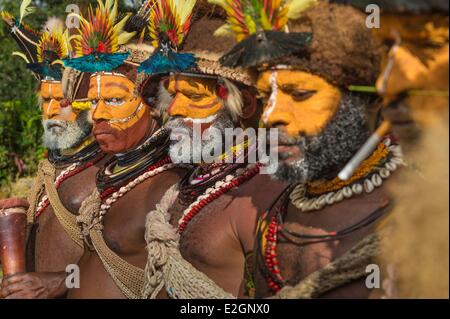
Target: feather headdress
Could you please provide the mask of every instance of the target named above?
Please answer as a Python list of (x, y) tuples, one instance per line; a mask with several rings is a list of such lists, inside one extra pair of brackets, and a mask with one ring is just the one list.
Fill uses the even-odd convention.
[(317, 0), (207, 0), (211, 3), (221, 6), (227, 12), (227, 23), (214, 32), (216, 36), (221, 36), (234, 35), (239, 43), (220, 59), (221, 64), (230, 67), (251, 67), (279, 57), (285, 56), (300, 50), (311, 42), (312, 38), (312, 33), (289, 33), (287, 29), (288, 20), (299, 18), (302, 12), (314, 4)]
[(129, 16), (127, 15), (119, 21), (118, 16), (118, 5), (117, 0), (106, 0), (104, 4), (101, 0), (98, 0), (98, 4), (95, 10), (90, 7), (86, 18), (79, 16), (80, 22), (80, 27), (77, 35), (73, 36), (75, 53), (75, 58), (64, 60), (64, 65), (78, 70), (84, 72), (89, 72), (110, 71), (123, 64), (129, 53), (118, 53), (119, 45), (126, 44), (135, 34), (135, 32), (130, 33), (122, 30)]
[(66, 58), (69, 54), (70, 49), (69, 44), (69, 40), (67, 30), (63, 32), (63, 28), (48, 29), (41, 33), (34, 30), (28, 26), (23, 22), (23, 18), (33, 12), (33, 8), (30, 5), (31, 1), (25, 0), (21, 3), (20, 10), (20, 17), (16, 18), (12, 15), (6, 12), (2, 12), (1, 16), (5, 23), (10, 27), (12, 36), (20, 46), (22, 52), (13, 52), (13, 55), (21, 56), (27, 63), (27, 68), (31, 70), (38, 78), (49, 78), (53, 80), (61, 80), (62, 72), (61, 59)]
[(161, 0), (154, 3), (150, 11), (148, 28), (152, 46), (156, 48), (155, 52), (145, 61), (141, 65), (139, 70), (147, 74), (155, 74), (173, 72), (181, 72), (195, 66), (195, 55), (188, 53), (181, 53), (177, 52), (182, 43), (189, 31), (191, 24), (193, 9), (197, 0)]

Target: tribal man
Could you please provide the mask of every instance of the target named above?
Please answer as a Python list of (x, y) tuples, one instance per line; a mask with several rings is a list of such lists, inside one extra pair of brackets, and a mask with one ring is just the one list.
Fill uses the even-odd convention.
[(144, 272), (147, 256), (144, 233), (147, 213), (152, 210), (170, 186), (179, 182), (184, 170), (172, 164), (168, 155), (169, 135), (166, 129), (162, 128), (160, 119), (156, 117), (153, 107), (155, 102), (148, 98), (143, 99), (138, 91), (144, 78), (137, 73), (137, 67), (151, 52), (124, 46), (135, 33), (124, 32), (121, 28), (125, 21), (118, 21), (117, 2), (108, 0), (104, 3), (100, 2), (95, 11), (90, 7), (87, 17), (81, 20), (80, 37), (76, 43), (77, 57), (65, 60), (65, 64), (85, 72), (91, 72), (88, 97), (91, 104), (94, 135), (102, 150), (114, 155), (97, 174), (97, 189), (83, 202), (78, 219), (84, 241), (84, 253), (78, 264), (80, 268), (80, 289), (70, 289), (68, 298), (139, 298), (146, 297), (143, 293)]
[(38, 175), (29, 196), (30, 207), (28, 213), (29, 232), (27, 250), (28, 273), (20, 274), (3, 279), (1, 296), (5, 298), (55, 298), (64, 296), (66, 273), (66, 267), (77, 262), (82, 253), (82, 242), (75, 222), (76, 215), (82, 202), (94, 189), (95, 175), (104, 156), (100, 150), (91, 133), (92, 127), (84, 100), (87, 94), (87, 84), (82, 74), (70, 69), (63, 70), (56, 60), (66, 57), (70, 54), (70, 45), (66, 35), (60, 30), (49, 31), (39, 34), (23, 24), (17, 24), (15, 18), (6, 13), (2, 13), (2, 18), (11, 29), (11, 33), (23, 51), (22, 55), (28, 62), (27, 67), (32, 70), (40, 81), (38, 93), (42, 112), (44, 132), (43, 141), (49, 152), (48, 158), (39, 164)]
[[(371, 102), (370, 98), (348, 91), (349, 85), (373, 85), (378, 74), (378, 46), (365, 26), (364, 16), (352, 8), (320, 2), (304, 12), (299, 19), (289, 25), (289, 31), (275, 23), (269, 28), (258, 19), (252, 18), (257, 31), (251, 36), (244, 35), (242, 41), (223, 58), (223, 64), (230, 66), (253, 66), (259, 69), (257, 88), (268, 99), (262, 118), (265, 126), (279, 129), (279, 164), (273, 178), (292, 183), (260, 218), (255, 242), (254, 279), (257, 298), (275, 295), (280, 298), (344, 297), (367, 298), (371, 291), (364, 286), (366, 265), (370, 264), (377, 248), (378, 239), (373, 233), (374, 224), (387, 212), (390, 199), (383, 184), (402, 162), (400, 149), (386, 136), (353, 172), (349, 178), (337, 177), (341, 171), (371, 136), (370, 125), (365, 113)], [(273, 21), (284, 21), (289, 15), (281, 4), (271, 9)], [(308, 46), (295, 48), (304, 33), (313, 33)], [(285, 45), (272, 45), (282, 38)], [(244, 8), (243, 12), (252, 12), (251, 8)]]
[[(165, 71), (171, 74), (162, 80), (164, 93), (172, 98), (168, 103), (159, 106), (170, 117), (166, 127), (170, 127), (172, 143), (170, 153), (173, 161), (193, 163), (197, 167), (183, 179), (176, 190), (172, 189), (166, 194), (158, 209), (150, 213), (147, 234), (149, 257), (146, 276), (151, 297), (162, 297), (165, 290), (170, 298), (215, 298), (245, 296), (244, 275), (246, 261), (251, 255), (258, 211), (264, 211), (283, 188), (280, 182), (270, 182), (270, 175), (259, 174), (260, 164), (251, 158), (257, 147), (256, 142), (245, 135), (246, 131), (236, 134), (236, 143), (225, 144), (227, 130), (237, 128), (257, 128), (261, 110), (254, 86), (255, 77), (243, 69), (222, 67), (218, 60), (235, 41), (231, 39), (215, 39), (212, 32), (225, 22), (212, 16), (194, 21), (182, 50), (172, 51), (165, 56), (171, 56), (172, 68)], [(174, 62), (188, 59), (190, 54), (195, 56), (195, 65), (181, 65)], [(178, 48), (181, 43), (163, 43), (158, 46)], [(143, 68), (150, 69), (157, 64), (144, 63)], [(159, 57), (155, 54), (148, 62), (156, 61)], [(195, 142), (196, 134), (201, 136), (201, 141)], [(176, 12), (183, 9), (170, 7)]]
[[(385, 298), (448, 298), (448, 217), (449, 202), (448, 193), (448, 134), (449, 126), (448, 111), (449, 105), (448, 94), (449, 72), (449, 30), (449, 1), (441, 0), (433, 1), (419, 0), (401, 1), (345, 1), (361, 9), (369, 3), (378, 4), (381, 10), (380, 29), (374, 29), (375, 35), (382, 39), (388, 46), (382, 71), (376, 83), (377, 92), (383, 99), (382, 115), (392, 123), (392, 129), (401, 142), (409, 166), (415, 169), (403, 173), (401, 179), (390, 185), (390, 189), (395, 196), (396, 204), (393, 217), (387, 225), (392, 227), (389, 236), (383, 236), (382, 249), (377, 260), (382, 273), (388, 274), (384, 280), (381, 295)], [(389, 249), (395, 245), (395, 250)]]

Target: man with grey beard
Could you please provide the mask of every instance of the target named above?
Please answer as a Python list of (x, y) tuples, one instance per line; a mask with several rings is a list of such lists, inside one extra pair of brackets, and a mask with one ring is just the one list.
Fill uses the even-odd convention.
[[(95, 189), (95, 176), (105, 157), (100, 150), (91, 133), (92, 125), (90, 118), (89, 106), (85, 102), (90, 76), (70, 69), (63, 70), (57, 67), (50, 66), (53, 59), (46, 62), (46, 58), (62, 59), (57, 52), (45, 51), (38, 57), (36, 44), (46, 46), (46, 39), (52, 38), (50, 30), (38, 40), (36, 33), (29, 33), (22, 26), (18, 27), (13, 16), (4, 14), (2, 16), (6, 24), (11, 28), (13, 36), (27, 55), (28, 61), (34, 62), (33, 69), (40, 82), (38, 90), (39, 104), (42, 111), (44, 133), (43, 138), (44, 145), (48, 150), (48, 158), (40, 163), (35, 181), (28, 198), (30, 206), (27, 213), (28, 231), (26, 259), (27, 263), (27, 272), (14, 275), (3, 279), (0, 292), (0, 298), (64, 298), (66, 271), (68, 265), (77, 263), (82, 253), (82, 243), (76, 221), (76, 216), (83, 200)], [(46, 68), (48, 72), (44, 75), (40, 72)]]
[[(237, 296), (243, 297), (248, 294), (244, 281), (246, 265), (252, 254), (254, 233), (259, 212), (264, 211), (284, 187), (283, 183), (271, 182), (268, 174), (259, 174), (261, 165), (251, 159), (257, 148), (256, 142), (245, 138), (239, 141), (247, 128), (257, 128), (261, 110), (254, 85), (255, 78), (246, 70), (221, 67), (217, 60), (231, 45), (231, 41), (217, 41), (212, 34), (224, 21), (214, 18), (202, 18), (194, 22), (183, 49), (183, 53), (194, 53), (197, 59), (196, 67), (180, 72), (175, 72), (163, 78), (160, 93), (160, 111), (170, 116), (166, 126), (171, 129), (171, 139), (170, 154), (173, 162), (191, 163), (195, 167), (177, 186), (176, 192), (172, 189), (167, 192), (157, 209), (148, 214), (146, 234), (148, 251), (153, 252), (155, 248), (167, 251), (160, 254), (149, 253), (146, 271), (147, 286), (152, 297), (189, 298), (215, 298)], [(240, 129), (243, 134), (236, 133), (235, 143), (227, 143), (227, 130)], [(176, 254), (176, 264), (169, 263), (164, 256)], [(165, 214), (167, 225), (161, 225), (161, 212)], [(171, 271), (175, 264), (178, 271)], [(168, 243), (167, 238), (171, 239), (175, 243)]]
[[(290, 32), (313, 32), (312, 42), (308, 46), (288, 55), (264, 61), (265, 65), (261, 66), (257, 84), (259, 91), (268, 98), (262, 118), (265, 126), (279, 129), (279, 166), (273, 178), (292, 183), (273, 204), (270, 210), (261, 216), (257, 231), (253, 274), (257, 297), (275, 296), (281, 298), (368, 298), (380, 282), (367, 286), (366, 267), (373, 263), (380, 241), (374, 230), (382, 217), (386, 216), (391, 202), (387, 187), (394, 172), (403, 162), (400, 148), (386, 133), (379, 130), (373, 133), (367, 113), (374, 101), (367, 97), (347, 90), (352, 85), (373, 85), (378, 74), (378, 45), (371, 36), (370, 30), (365, 28), (363, 15), (350, 7), (321, 3), (304, 12), (302, 17), (311, 23), (297, 23), (291, 26)], [(375, 147), (354, 170), (350, 177), (343, 178), (340, 173), (365, 144), (367, 140), (381, 135)], [(339, 34), (329, 30), (329, 24), (339, 26)]]

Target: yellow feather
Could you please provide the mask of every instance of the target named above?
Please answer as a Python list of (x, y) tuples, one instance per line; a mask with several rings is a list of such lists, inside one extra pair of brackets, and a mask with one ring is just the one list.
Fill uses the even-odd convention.
[(209, 3), (214, 5), (218, 5), (218, 6), (222, 7), (222, 8), (227, 6), (227, 4), (226, 0), (208, 0)]
[(116, 34), (120, 34), (120, 33), (125, 25), (126, 22), (129, 18), (131, 14), (127, 14), (122, 20), (115, 25), (114, 24), (113, 30), (114, 30)]
[(192, 12), (193, 8), (196, 3), (197, 0), (172, 0), (169, 2), (171, 5), (172, 9), (175, 9), (174, 12), (177, 12), (177, 15), (180, 20), (180, 25), (183, 25), (186, 21)]
[(233, 31), (230, 25), (231, 24), (224, 24), (216, 30), (215, 29), (214, 36), (219, 37), (229, 37), (233, 36)]
[(24, 53), (15, 51), (15, 52), (12, 53), (12, 55), (21, 57), (23, 59), (28, 63), (30, 63), (28, 59)]
[(58, 64), (63, 65), (64, 64), (63, 61), (58, 59), (58, 60), (53, 61), (51, 64), (52, 65)]
[[(110, 13), (111, 21), (115, 22), (114, 21), (116, 20), (118, 13), (118, 2), (119, 1), (115, 0), (111, 9), (111, 6), (106, 6), (106, 8), (110, 8), (111, 12)], [(112, 2), (112, 0), (107, 0), (106, 4), (107, 3), (108, 5), (108, 1)]]
[(317, 0), (289, 0), (287, 3), (287, 7), (288, 9), (287, 14), (287, 18), (290, 20), (294, 20), (300, 18), (301, 15), (305, 10), (314, 5), (317, 4)]
[(134, 32), (128, 33), (130, 32), (122, 32), (118, 37), (118, 44), (120, 45), (128, 43), (136, 34), (135, 30)]

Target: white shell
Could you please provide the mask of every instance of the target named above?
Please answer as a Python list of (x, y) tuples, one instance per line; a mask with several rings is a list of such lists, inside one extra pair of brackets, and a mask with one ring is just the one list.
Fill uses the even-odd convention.
[(399, 165), (404, 165), (404, 161), (401, 158), (395, 157), (391, 159), (391, 163), (393, 163)]
[(206, 189), (205, 193), (208, 194), (212, 192), (213, 190), (214, 192), (214, 188), (209, 187), (211, 188)]
[(380, 176), (383, 178), (388, 178), (390, 176), (390, 172), (389, 170), (385, 168), (381, 168), (379, 172)]
[(397, 165), (396, 164), (392, 162), (388, 162), (387, 164), (386, 162), (386, 168), (391, 171), (391, 172), (396, 170), (397, 169)]
[(333, 197), (335, 193), (333, 192), (328, 193), (325, 197), (326, 199), (326, 201), (327, 203), (331, 205), (332, 204), (334, 203), (334, 199)]
[(218, 188), (225, 184), (226, 183), (222, 181), (218, 181), (215, 183), (215, 187)]
[(229, 182), (232, 180), (233, 180), (234, 176), (230, 175), (227, 175), (225, 179), (228, 183)]
[(324, 205), (328, 203), (326, 199), (327, 197), (328, 196), (321, 195), (318, 199), (317, 197), (317, 202), (323, 207)]
[(352, 191), (356, 194), (361, 194), (363, 190), (363, 188), (361, 184), (357, 183), (352, 186)]
[(342, 190), (339, 190), (334, 196), (334, 200), (335, 202), (339, 202), (343, 200), (344, 198), (344, 196)]
[(375, 188), (371, 181), (369, 180), (365, 180), (364, 183), (364, 189), (367, 193), (371, 193), (374, 189)]
[(371, 179), (372, 183), (377, 187), (381, 186), (382, 182), (382, 178), (378, 174), (374, 174)]
[(342, 191), (343, 191), (343, 194), (345, 198), (350, 198), (353, 194), (353, 193), (350, 187), (344, 187)]
[(126, 187), (121, 187), (119, 191), (120, 194), (125, 194), (127, 191)]

